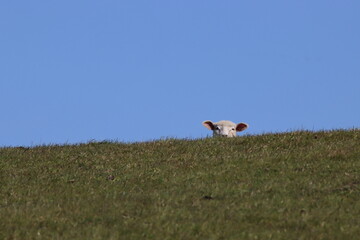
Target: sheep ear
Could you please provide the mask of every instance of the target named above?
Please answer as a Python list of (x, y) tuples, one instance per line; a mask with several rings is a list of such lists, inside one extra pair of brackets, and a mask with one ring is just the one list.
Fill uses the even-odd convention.
[(248, 124), (244, 123), (239, 123), (238, 125), (237, 123), (236, 130), (238, 132), (243, 131), (248, 128)]
[(210, 130), (214, 130), (214, 123), (213, 125), (212, 121), (205, 121), (201, 124), (204, 126), (208, 129)]

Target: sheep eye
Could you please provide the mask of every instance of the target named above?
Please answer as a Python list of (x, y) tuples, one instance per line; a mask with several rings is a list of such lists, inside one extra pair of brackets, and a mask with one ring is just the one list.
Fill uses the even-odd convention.
[(214, 127), (218, 130), (220, 130), (220, 127), (218, 126)]
[(232, 130), (235, 130), (235, 128), (232, 128)]

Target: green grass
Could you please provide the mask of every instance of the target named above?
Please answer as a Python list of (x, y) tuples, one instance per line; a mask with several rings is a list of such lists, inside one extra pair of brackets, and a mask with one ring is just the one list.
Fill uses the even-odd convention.
[(141, 143), (126, 144), (113, 142), (103, 142), (74, 145), (0, 148), (0, 239), (360, 239), (360, 129), (322, 132), (308, 132), (304, 131), (233, 138), (212, 138), (196, 140), (181, 140), (171, 139)]

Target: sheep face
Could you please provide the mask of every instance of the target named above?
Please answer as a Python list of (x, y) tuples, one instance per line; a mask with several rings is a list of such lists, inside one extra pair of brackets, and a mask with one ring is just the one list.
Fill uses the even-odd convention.
[(248, 126), (246, 123), (242, 123), (236, 124), (230, 121), (222, 120), (223, 121), (215, 122), (214, 123), (211, 121), (204, 121), (202, 124), (208, 129), (213, 131), (213, 136), (233, 137), (236, 137), (238, 132), (242, 131), (248, 128)]

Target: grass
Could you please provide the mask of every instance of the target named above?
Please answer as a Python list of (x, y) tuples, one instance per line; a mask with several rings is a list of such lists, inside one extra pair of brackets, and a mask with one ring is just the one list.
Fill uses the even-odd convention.
[(358, 239), (360, 234), (360, 129), (316, 132), (303, 131), (232, 138), (213, 138), (194, 140), (183, 140), (171, 139), (140, 143), (95, 142), (77, 145), (0, 148), (0, 239)]

